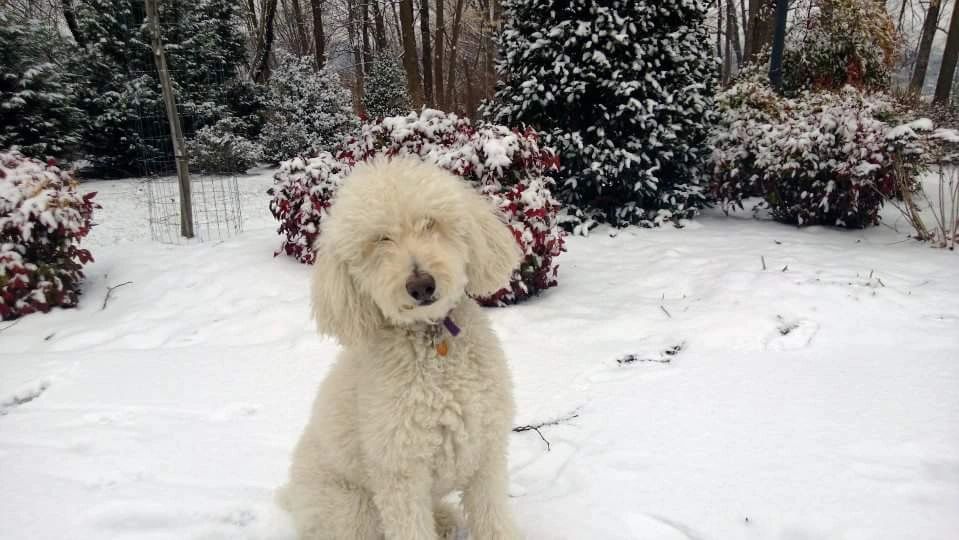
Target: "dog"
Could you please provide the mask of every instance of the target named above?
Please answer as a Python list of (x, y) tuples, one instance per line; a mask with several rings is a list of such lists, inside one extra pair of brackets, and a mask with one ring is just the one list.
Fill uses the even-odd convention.
[[(453, 538), (465, 524), (474, 540), (512, 540), (521, 538), (508, 503), (507, 444), (514, 413), (511, 378), (503, 352), (487, 318), (471, 296), (490, 295), (504, 287), (522, 258), (517, 242), (488, 199), (446, 170), (417, 160), (397, 158), (358, 165), (341, 186), (323, 222), (312, 279), (312, 310), (320, 334), (335, 337), (344, 347), (319, 389), (310, 418), (293, 454), (288, 483), (281, 492), (281, 503), (290, 513), (302, 540), (426, 540)], [(462, 492), (461, 503), (448, 500), (458, 492)]]

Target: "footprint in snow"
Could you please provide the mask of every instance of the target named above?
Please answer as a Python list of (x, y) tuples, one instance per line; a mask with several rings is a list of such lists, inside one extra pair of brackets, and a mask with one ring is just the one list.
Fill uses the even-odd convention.
[(794, 350), (804, 348), (810, 345), (819, 328), (818, 323), (807, 319), (798, 319), (792, 320), (777, 316), (779, 322), (776, 333), (767, 338), (766, 343), (766, 349), (777, 351)]
[(18, 390), (3, 398), (0, 398), (0, 416), (7, 414), (11, 410), (30, 402), (41, 396), (51, 385), (50, 379), (38, 379), (22, 386)]

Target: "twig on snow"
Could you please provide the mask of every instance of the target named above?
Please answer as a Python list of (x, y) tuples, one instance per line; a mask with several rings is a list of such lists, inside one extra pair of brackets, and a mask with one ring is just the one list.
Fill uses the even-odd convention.
[(763, 271), (767, 270), (767, 268), (764, 256), (761, 256), (762, 267)]
[(535, 431), (546, 445), (547, 452), (551, 450), (550, 443), (541, 432), (541, 428), (559, 425), (576, 418), (579, 416), (579, 410), (578, 408), (565, 416), (551, 420), (535, 424), (525, 425), (514, 427), (511, 431), (518, 433), (529, 431)]
[(667, 315), (667, 317), (671, 319), (672, 317), (671, 315), (666, 309), (663, 305), (660, 305), (661, 310)]
[(0, 329), (0, 333), (14, 326), (19, 323), (22, 319), (18, 319)]
[(129, 284), (134, 283), (131, 281), (127, 281), (114, 286), (107, 286), (107, 292), (104, 299), (103, 303), (101, 307), (101, 311), (105, 310), (111, 297), (113, 290)]

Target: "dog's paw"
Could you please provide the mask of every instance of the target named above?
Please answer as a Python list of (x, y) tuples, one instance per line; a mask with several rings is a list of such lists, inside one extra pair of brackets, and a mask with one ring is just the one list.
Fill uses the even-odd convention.
[(465, 521), (458, 507), (448, 502), (443, 502), (435, 506), (434, 511), (434, 522), (437, 535), (440, 540), (459, 540), (460, 531), (465, 531)]

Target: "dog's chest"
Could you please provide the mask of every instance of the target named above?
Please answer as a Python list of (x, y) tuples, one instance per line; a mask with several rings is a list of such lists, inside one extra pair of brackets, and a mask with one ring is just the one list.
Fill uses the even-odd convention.
[(425, 436), (426, 446), (423, 450), (431, 462), (434, 476), (434, 489), (438, 494), (462, 487), (477, 469), (480, 456), (484, 450), (485, 439), (482, 434), (485, 427), (484, 414), (483, 375), (471, 358), (468, 349), (462, 342), (448, 336), (439, 335), (435, 338), (419, 342), (417, 354), (422, 360), (416, 391), (420, 395), (418, 417)]

